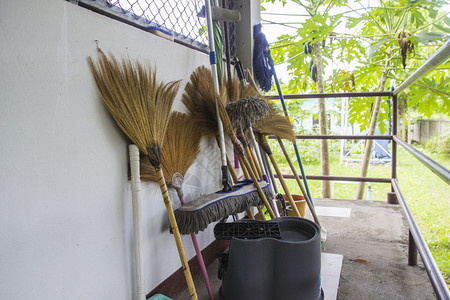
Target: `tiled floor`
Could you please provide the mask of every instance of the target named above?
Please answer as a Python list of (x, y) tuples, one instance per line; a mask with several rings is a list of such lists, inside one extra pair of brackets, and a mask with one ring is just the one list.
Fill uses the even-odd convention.
[(333, 300), (337, 298), (337, 294), (342, 265), (343, 255), (337, 254), (326, 253), (322, 253), (321, 260), (321, 282), (322, 288), (324, 292), (324, 300)]

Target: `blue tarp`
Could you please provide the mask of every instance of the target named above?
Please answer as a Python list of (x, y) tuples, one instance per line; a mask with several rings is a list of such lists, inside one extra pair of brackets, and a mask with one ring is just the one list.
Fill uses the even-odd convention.
[[(391, 155), (388, 149), (389, 141), (390, 140), (375, 140), (373, 151), (373, 158), (391, 158)], [(382, 135), (378, 127), (375, 132), (375, 135)]]

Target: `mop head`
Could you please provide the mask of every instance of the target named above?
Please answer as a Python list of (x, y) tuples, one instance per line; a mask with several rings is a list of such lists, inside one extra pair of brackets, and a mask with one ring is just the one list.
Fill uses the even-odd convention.
[[(233, 186), (232, 191), (224, 193), (220, 192), (209, 194), (185, 204), (177, 209), (174, 213), (176, 218), (179, 230), (181, 234), (189, 234), (193, 232), (203, 231), (210, 223), (220, 220), (232, 214), (240, 213), (253, 206), (264, 205), (256, 189), (251, 180), (244, 180)], [(272, 192), (269, 184), (264, 181), (258, 181), (267, 199), (273, 198)]]
[(233, 128), (242, 128), (244, 129), (249, 127), (249, 123), (252, 123), (265, 117), (270, 108), (267, 103), (264, 99), (253, 97), (248, 97), (226, 105), (226, 110), (231, 121)]
[(262, 27), (261, 23), (254, 26), (254, 43), (253, 64), (253, 68), (255, 76), (260, 86), (263, 91), (267, 92), (272, 88), (273, 61), (271, 61), (271, 57), (269, 45), (265, 36), (261, 31)]

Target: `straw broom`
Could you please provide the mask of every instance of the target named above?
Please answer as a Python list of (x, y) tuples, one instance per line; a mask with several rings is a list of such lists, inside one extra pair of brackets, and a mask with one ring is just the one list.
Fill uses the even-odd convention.
[[(189, 115), (179, 112), (172, 112), (170, 118), (164, 141), (164, 145), (162, 149), (161, 157), (163, 172), (166, 179), (167, 186), (176, 189), (181, 205), (185, 205), (184, 195), (182, 187), (185, 175), (189, 168), (194, 162), (200, 152), (200, 141), (201, 137), (196, 130), (197, 125)], [(210, 299), (214, 300), (214, 295), (210, 283), (206, 268), (202, 255), (195, 233), (190, 233), (197, 257), (205, 282)], [(146, 181), (158, 181), (154, 167), (150, 164), (149, 160), (144, 157), (141, 164), (141, 178)]]
[(274, 218), (273, 212), (260, 186), (254, 173), (252, 172), (248, 162), (243, 155), (243, 150), (236, 137), (225, 107), (226, 99), (226, 89), (222, 89), (218, 95), (214, 92), (213, 81), (211, 71), (202, 65), (196, 69), (191, 75), (190, 80), (185, 87), (184, 93), (182, 97), (182, 101), (189, 113), (197, 122), (198, 126), (197, 130), (203, 135), (216, 137), (218, 134), (216, 107), (215, 99), (218, 99), (218, 106), (219, 114), (223, 124), (225, 133), (230, 137), (240, 162), (244, 165), (258, 192), (265, 206), (268, 207), (269, 214)]
[(109, 58), (99, 49), (99, 61), (96, 65), (91, 58), (88, 59), (90, 66), (99, 89), (104, 103), (118, 125), (122, 130), (148, 159), (155, 169), (172, 230), (178, 250), (187, 284), (191, 295), (191, 299), (198, 299), (197, 295), (178, 229), (161, 166), (161, 149), (169, 120), (169, 116), (173, 102), (179, 87), (179, 82), (171, 82), (164, 84), (156, 82), (156, 72), (138, 62), (134, 63), (129, 60), (124, 60), (120, 64), (111, 53)]

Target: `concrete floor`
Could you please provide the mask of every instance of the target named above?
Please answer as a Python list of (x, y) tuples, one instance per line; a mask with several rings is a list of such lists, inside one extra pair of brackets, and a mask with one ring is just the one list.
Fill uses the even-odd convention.
[[(419, 256), (418, 266), (412, 267), (407, 265), (408, 229), (400, 206), (375, 201), (336, 200), (324, 199), (315, 199), (314, 203), (318, 211), (326, 215), (319, 215), (320, 221), (327, 232), (327, 239), (323, 249), (325, 253), (343, 255), (339, 284), (334, 287), (335, 293), (331, 292), (325, 293), (325, 299), (359, 300), (364, 299), (403, 299), (407, 300), (422, 299), (436, 299), (426, 273)], [(208, 269), (209, 275), (214, 292), (216, 300), (220, 299), (218, 293), (221, 283), (217, 276), (217, 260)], [(209, 299), (202, 276), (198, 276), (195, 280), (196, 289), (200, 300), (205, 300)], [(187, 290), (174, 299), (190, 299)], [(326, 267), (322, 262), (322, 273), (327, 273)]]

